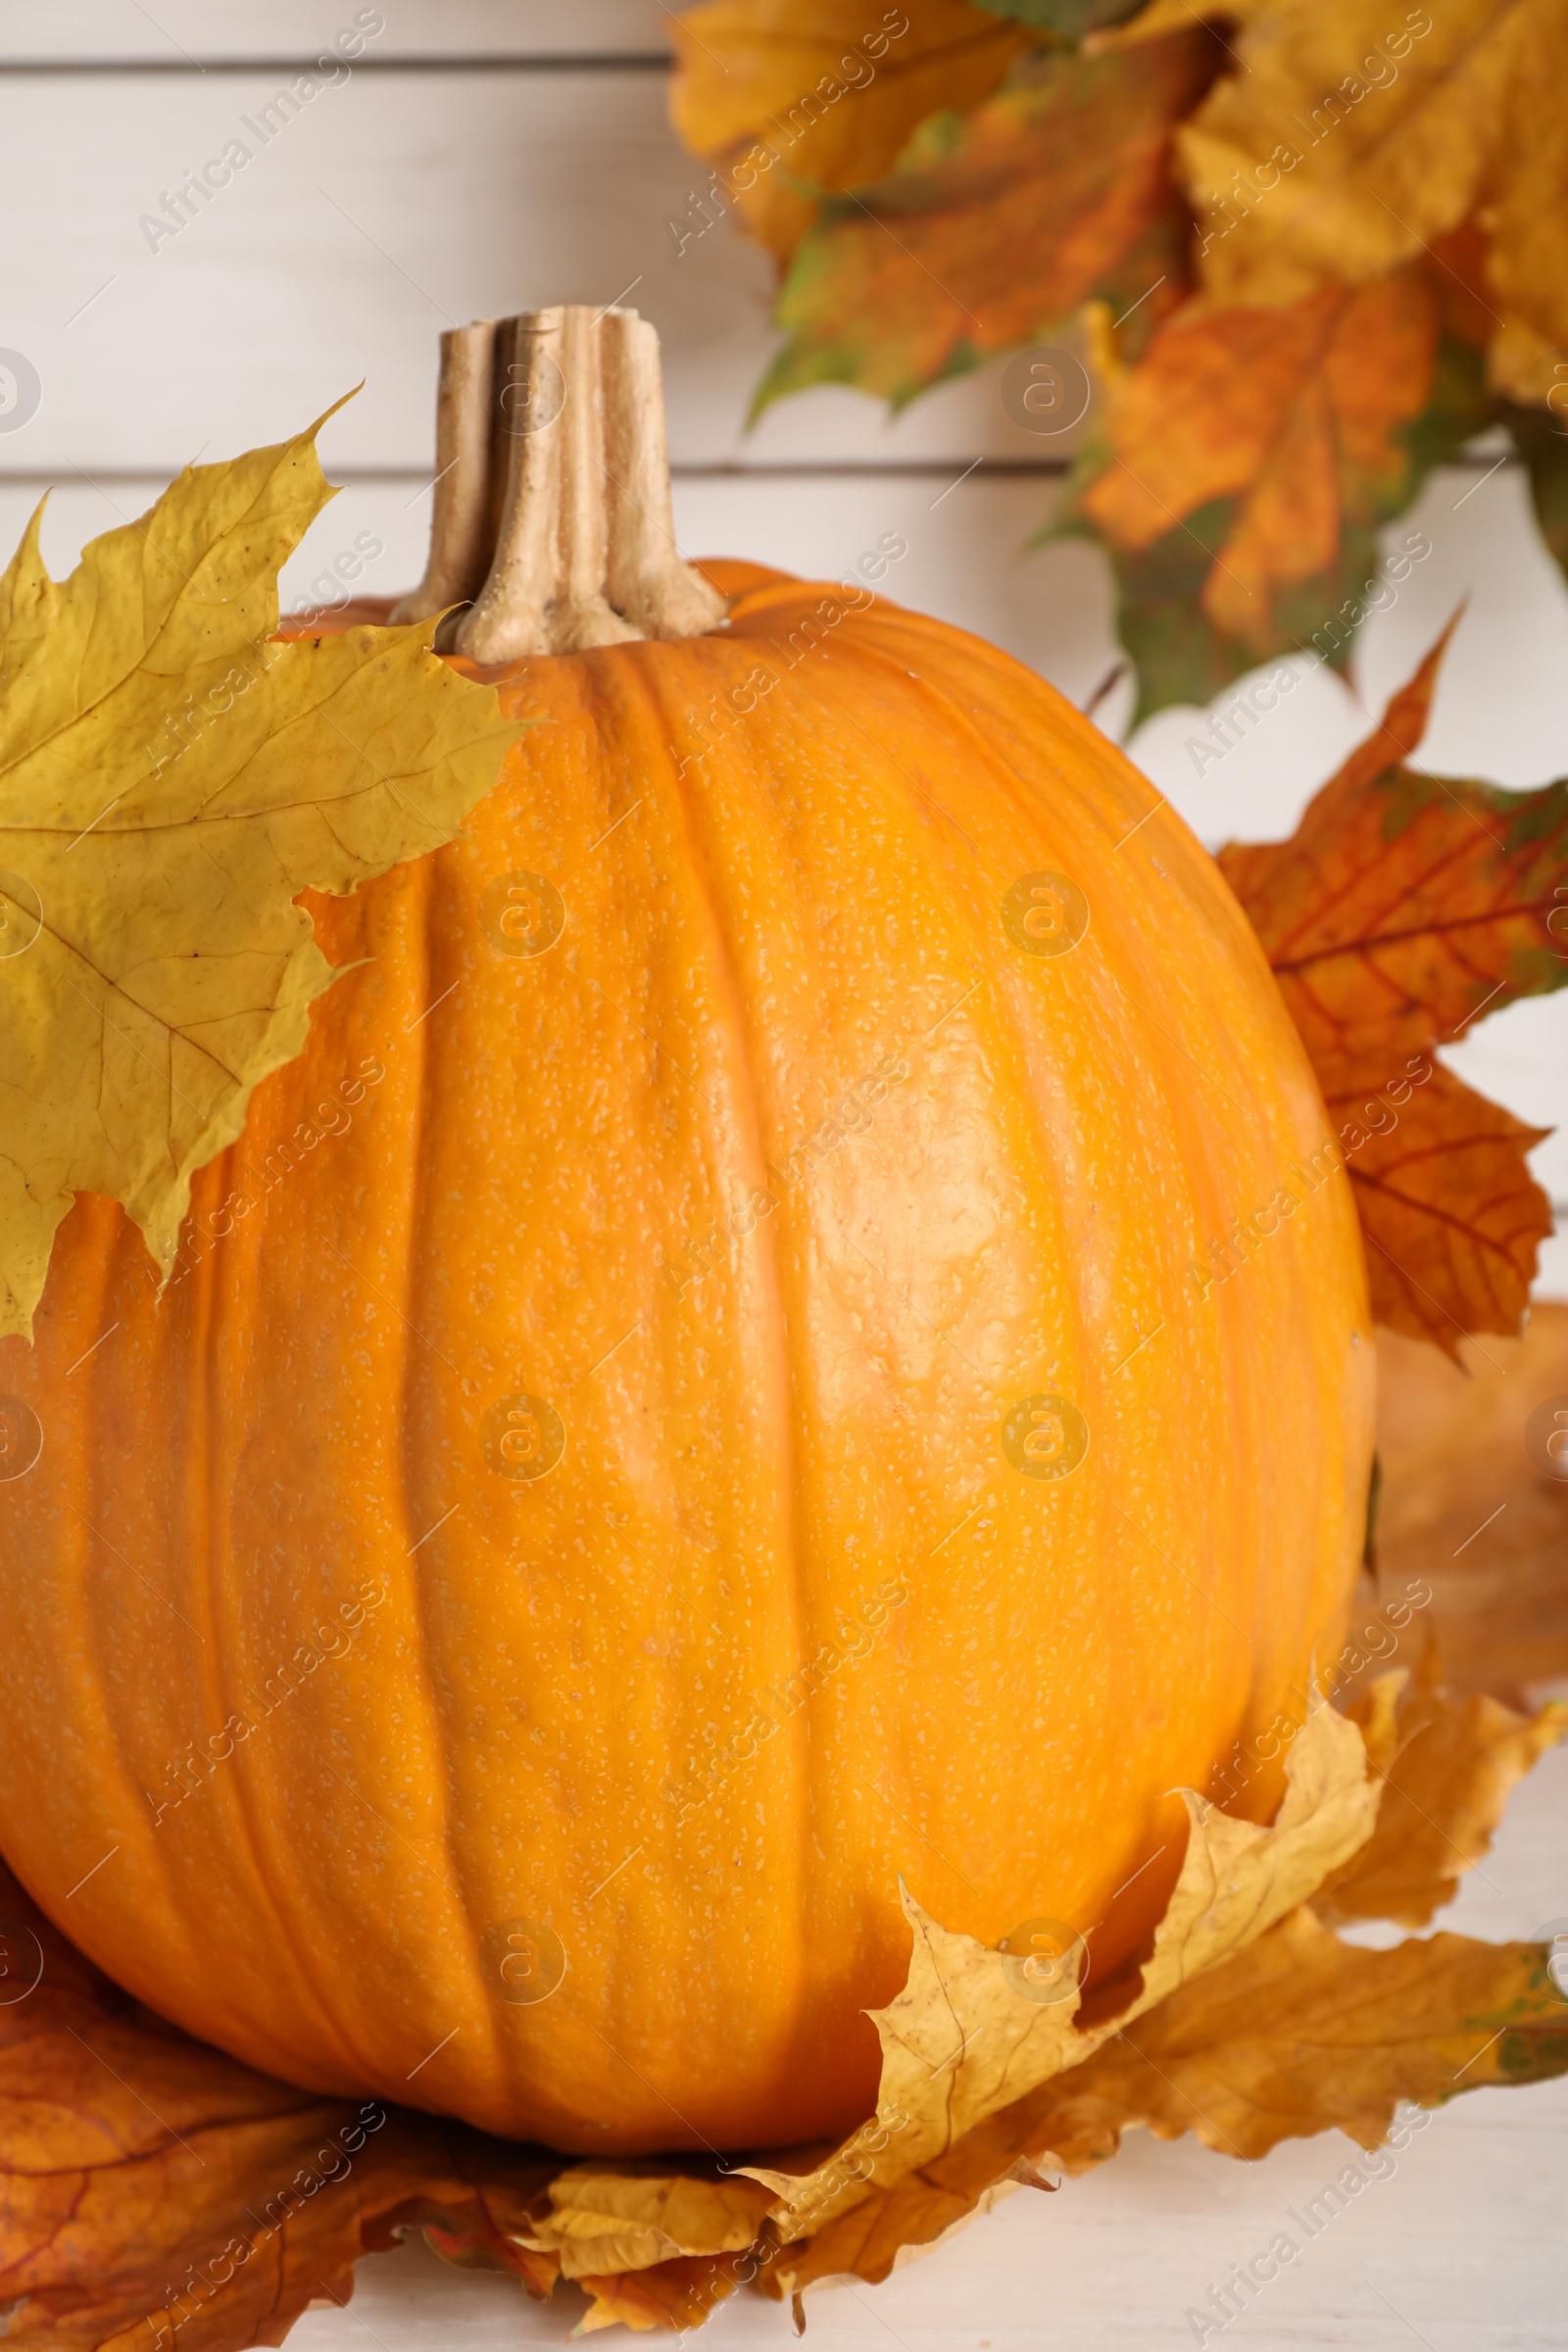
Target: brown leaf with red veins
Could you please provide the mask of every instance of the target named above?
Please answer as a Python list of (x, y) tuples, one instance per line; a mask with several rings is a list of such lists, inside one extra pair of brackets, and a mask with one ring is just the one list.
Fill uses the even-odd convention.
[(1360, 1216), (1375, 1318), (1387, 1327), (1428, 1340), (1453, 1356), (1462, 1339), (1477, 1332), (1516, 1332), (1528, 1303), (1540, 1243), (1553, 1230), (1551, 1203), (1528, 1171), (1526, 1153), (1551, 1132), (1521, 1121), (1420, 1054), (1399, 1064), (1371, 1049), (1356, 1058), (1314, 1054), (1319, 1082)]
[(1185, 289), (1189, 224), (1185, 207), (1172, 194), (1168, 165), (1174, 125), (1209, 83), (1224, 54), (1208, 33), (1197, 25), (1155, 44), (1098, 57), (1064, 52), (1019, 68), (1008, 87), (963, 121), (938, 115), (912, 142), (892, 173), (829, 207), (798, 250), (778, 300), (777, 321), (790, 335), (757, 392), (756, 407), (818, 381), (844, 381), (902, 405), (932, 383), (1068, 321), (1077, 305), (1100, 293), (1147, 326)]
[(363, 2252), (392, 2245), (399, 2225), (436, 2220), (474, 2242), (520, 2219), (560, 2162), (379, 2103), (315, 2095), (270, 2080), (167, 2026), (121, 1993), (58, 1934), (0, 1867), (0, 2261), (6, 2344), (24, 2352), (230, 2352), (278, 2343), (314, 2297), (348, 2301), (354, 2262)]
[(1290, 842), (1225, 848), (1219, 862), (1258, 934), (1318, 1075), (1367, 1235), (1374, 1312), (1382, 1323), (1453, 1351), (1464, 1333), (1517, 1330), (1551, 1211), (1524, 1157), (1544, 1134), (1484, 1100), (1429, 1057), (1483, 1013), (1568, 982), (1568, 781), (1522, 793), (1423, 774), (1404, 763), (1422, 738), (1446, 633), (1366, 740), (1311, 803)]
[(1482, 1010), (1568, 984), (1568, 780), (1524, 793), (1423, 774), (1403, 764), (1422, 739), (1450, 625), (1413, 678), (1391, 702), (1379, 726), (1311, 802), (1289, 843), (1229, 846), (1219, 854), (1223, 870), (1256, 929), (1308, 1050), (1354, 1057), (1380, 1052), (1389, 1061), (1449, 1040)]

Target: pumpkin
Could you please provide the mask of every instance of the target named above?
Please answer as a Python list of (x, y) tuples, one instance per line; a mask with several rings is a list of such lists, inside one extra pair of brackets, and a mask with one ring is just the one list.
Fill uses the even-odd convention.
[[(43, 1907), (125, 1988), (192, 2033), (301, 2085), (395, 2097), (572, 2151), (784, 2145), (852, 2128), (876, 2099), (878, 2042), (862, 2012), (903, 1984), (910, 1947), (899, 1888), (986, 1944), (1068, 1951), (1093, 1989), (1135, 1961), (1174, 1884), (1186, 1831), (1177, 1786), (1203, 1787), (1239, 1744), (1277, 1760), (1344, 1614), (1365, 1525), (1372, 1372), (1361, 1250), (1346, 1185), (1324, 1180), (1322, 1102), (1257, 944), (1213, 863), (1127, 760), (1038, 676), (957, 629), (896, 609), (868, 586), (674, 560), (653, 332), (629, 314), (556, 311), (448, 338), (436, 551), (414, 612), (459, 604), (442, 630), (523, 726), (500, 785), (448, 849), (311, 912), (341, 979), (315, 1007), (307, 1052), (257, 1089), (245, 1134), (199, 1178), (180, 1272), (163, 1293), (122, 1209), (80, 1197), (60, 1238), (34, 1343), (0, 1354), (12, 1429), (39, 1434), (0, 1492), (0, 1839)], [(1230, 1783), (1234, 1810), (1266, 1819), (1280, 1789), (1280, 1762)]]

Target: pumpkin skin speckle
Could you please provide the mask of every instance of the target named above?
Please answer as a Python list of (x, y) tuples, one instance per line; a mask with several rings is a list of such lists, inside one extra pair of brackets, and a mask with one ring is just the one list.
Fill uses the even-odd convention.
[(0, 1346), (0, 1387), (37, 1413), (43, 1453), (0, 1492), (0, 1844), (42, 1905), (124, 1986), (190, 2031), (298, 2083), (408, 2100), (572, 2151), (781, 2145), (854, 2127), (875, 2102), (878, 2044), (863, 2015), (905, 1980), (899, 1877), (941, 1921), (992, 1943), (1042, 1915), (1089, 1930), (1095, 1982), (1135, 1951), (1163, 1908), (1183, 1848), (1178, 1784), (1202, 1786), (1236, 1740), (1268, 1752), (1234, 1808), (1266, 1818), (1311, 1665), (1337, 1639), (1365, 1526), (1372, 1381), (1361, 1246), (1344, 1176), (1321, 1177), (1324, 1108), (1259, 949), (1212, 862), (1126, 760), (1032, 672), (947, 625), (735, 564), (709, 571), (736, 599), (722, 630), (514, 664), (502, 691), (529, 729), (458, 843), (312, 913), (341, 978), (314, 1009), (307, 1053), (257, 1089), (245, 1136), (199, 1177), (180, 1273), (161, 1299), (143, 1246), (117, 1206), (82, 1198), (62, 1232), (33, 1348)]

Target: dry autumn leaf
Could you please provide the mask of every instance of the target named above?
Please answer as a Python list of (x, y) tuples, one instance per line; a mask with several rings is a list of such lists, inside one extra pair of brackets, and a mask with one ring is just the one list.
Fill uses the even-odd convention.
[(1043, 1998), (1009, 1959), (939, 1925), (904, 1892), (914, 1942), (907, 1985), (886, 2009), (869, 2013), (882, 2040), (883, 2062), (875, 2121), (805, 2174), (753, 2165), (744, 2169), (778, 2194), (772, 2226), (784, 2243), (816, 2233), (869, 2196), (923, 2172), (978, 2127), (1091, 2052), (1183, 1984), (1221, 1963), (1303, 1898), (1371, 1836), (1379, 1788), (1367, 1778), (1362, 1738), (1348, 1720), (1321, 1703), (1308, 1715), (1289, 1753), (1287, 1791), (1272, 1827), (1234, 1820), (1188, 1791), (1190, 1830), (1183, 1867), (1137, 1985), (1111, 2015), (1079, 2024), (1079, 1985), (1066, 1977)]
[(555, 2256), (564, 2277), (579, 2279), (644, 2270), (674, 2257), (740, 2252), (753, 2243), (771, 2200), (766, 2189), (750, 2180), (731, 2176), (703, 2178), (686, 2169), (674, 2171), (654, 2161), (576, 2165), (559, 2173), (550, 2185), (548, 2210), (535, 2215), (521, 2233), (530, 2250)]
[(1140, 666), (1140, 716), (1175, 699), (1204, 700), (1261, 657), (1319, 645), (1334, 665), (1345, 665), (1351, 639), (1345, 609), (1377, 569), (1376, 529), (1406, 507), (1426, 469), (1476, 427), (1467, 408), (1415, 442), (1411, 430), (1432, 406), (1443, 322), (1429, 269), (1403, 270), (1360, 291), (1330, 288), (1279, 309), (1192, 305), (1160, 327), (1136, 368), (1124, 368), (1100, 337), (1107, 399), (1056, 528), (1098, 538), (1111, 550), (1118, 573), (1121, 634)]
[(1551, 1701), (1528, 1717), (1487, 1694), (1455, 1699), (1446, 1692), (1440, 1652), (1430, 1631), (1420, 1665), (1382, 1677), (1349, 1711), (1363, 1730), (1370, 1769), (1384, 1785), (1373, 1838), (1315, 1891), (1311, 1908), (1324, 1923), (1377, 1917), (1409, 1927), (1423, 1927), (1455, 1894), (1460, 1875), (1487, 1854), (1511, 1789), (1568, 1731), (1568, 1703)]
[(1481, 1011), (1568, 985), (1568, 780), (1524, 793), (1436, 777), (1404, 764), (1422, 740), (1451, 625), (1385, 710), (1381, 723), (1308, 805), (1293, 837), (1286, 843), (1226, 846), (1221, 866), (1253, 922), (1308, 1049), (1392, 1057), (1437, 1044), (1460, 1030)]
[(1354, 1059), (1325, 1053), (1315, 1061), (1331, 1129), (1346, 1159), (1368, 1250), (1369, 1282), (1376, 1318), (1389, 1328), (1419, 1335), (1450, 1354), (1473, 1332), (1515, 1332), (1527, 1303), (1541, 1243), (1553, 1229), (1552, 1205), (1529, 1172), (1526, 1154), (1550, 1132), (1520, 1120), (1422, 1055), (1408, 1069), (1367, 1056)]
[(1520, 793), (1422, 774), (1404, 764), (1423, 733), (1446, 635), (1390, 706), (1379, 728), (1312, 801), (1290, 842), (1225, 848), (1219, 862), (1258, 934), (1318, 1075), (1335, 1133), (1324, 1167), (1347, 1167), (1367, 1235), (1374, 1312), (1389, 1326), (1453, 1351), (1464, 1333), (1514, 1331), (1526, 1304), (1540, 1240), (1551, 1230), (1551, 1210), (1524, 1159), (1542, 1133), (1487, 1102), (1430, 1057), (1481, 1013), (1568, 980), (1568, 782)]
[(716, 2304), (752, 2276), (734, 2257), (727, 2265), (708, 2259), (677, 2257), (648, 2270), (583, 2278), (577, 2282), (593, 2297), (589, 2310), (572, 2334), (586, 2334), (612, 2326), (625, 2326), (637, 2331), (667, 2329), (682, 2331), (702, 2325)]
[(1296, 301), (1328, 283), (1365, 285), (1415, 260), (1475, 214), (1491, 239), (1489, 367), (1493, 385), (1522, 401), (1545, 400), (1568, 343), (1568, 118), (1558, 100), (1568, 54), (1568, 24), (1556, 0), (1462, 0), (1439, 10), (1409, 9), (1393, 24), (1383, 0), (1241, 0), (1224, 12), (1243, 25), (1235, 43), (1239, 70), (1217, 85), (1180, 138), (1180, 172), (1198, 221), (1200, 276), (1214, 299), (1271, 305)]
[(912, 140), (891, 176), (859, 186), (804, 239), (779, 298), (777, 320), (790, 337), (758, 389), (757, 407), (816, 381), (841, 380), (903, 404), (929, 385), (1063, 322), (1089, 296), (1103, 296), (1147, 328), (1171, 305), (1185, 284), (1186, 213), (1170, 190), (1168, 164), (1172, 126), (1210, 82), (1223, 54), (1202, 27), (1128, 52), (1049, 56), (1018, 70), (1010, 86), (962, 122), (952, 112), (939, 115)]
[(783, 263), (818, 215), (822, 193), (876, 178), (891, 167), (916, 125), (939, 109), (970, 107), (992, 94), (1027, 41), (1021, 29), (962, 0), (923, 0), (911, 12), (892, 7), (876, 16), (848, 0), (710, 0), (675, 20), (677, 70), (671, 95), (672, 121), (687, 145), (713, 168), (710, 202), (738, 208), (751, 233)]
[(987, 2120), (915, 2173), (865, 2197), (799, 2246), (789, 2246), (756, 2283), (770, 2295), (798, 2294), (814, 2279), (849, 2275), (879, 2281), (913, 2251), (926, 2251), (1017, 2185), (1046, 2186), (1043, 2172), (1083, 2173), (1115, 2154), (1123, 2132), (1139, 2126), (1169, 2139), (1191, 2131), (1215, 2151), (1253, 2160), (1284, 2139), (1339, 2129), (1370, 2149), (1384, 2142), (1401, 2102), (1430, 2108), (1476, 2087), (1544, 2080), (1568, 2072), (1568, 2000), (1547, 1972), (1548, 1949), (1541, 1944), (1491, 1944), (1446, 1934), (1377, 1952), (1347, 1945), (1299, 1906), (1226, 1963), (1182, 1985), (1084, 2060)]
[(1487, 1693), (1528, 1711), (1532, 1687), (1557, 1680), (1568, 1690), (1568, 1474), (1559, 1413), (1568, 1412), (1568, 1303), (1537, 1302), (1522, 1338), (1462, 1342), (1456, 1362), (1410, 1339), (1379, 1333), (1379, 1452), (1384, 1474), (1377, 1534), (1379, 1588), (1397, 1592), (1413, 1574), (1426, 1578), (1434, 1594), (1431, 1609), (1450, 1689), (1462, 1694)]
[(1446, 1934), (1375, 1952), (1344, 1943), (1302, 1907), (1224, 1967), (1185, 1987), (1139, 2026), (1049, 2090), (1030, 2119), (1029, 2151), (1078, 2172), (1113, 2152), (1120, 2132), (1137, 2124), (1167, 2139), (1192, 2131), (1207, 2147), (1253, 2160), (1281, 2141), (1338, 2128), (1369, 2149), (1381, 2143), (1401, 2101), (1432, 2107), (1479, 2086), (1545, 2080), (1568, 2071), (1568, 2001), (1546, 1971), (1547, 1948), (1536, 1943), (1494, 1944)]
[(46, 574), (35, 516), (0, 584), (0, 1334), (29, 1334), (56, 1229), (79, 1190), (122, 1200), (167, 1273), (193, 1172), (240, 1133), (251, 1089), (303, 1046), (312, 1003), (334, 977), (295, 898), (307, 886), (337, 893), (445, 842), (493, 782), (515, 727), (502, 719), (494, 690), (466, 682), (430, 653), (430, 624), (287, 644), (277, 640), (276, 570), (330, 496), (314, 453), (315, 427), (290, 443), (182, 473), (143, 520), (95, 540), (63, 585)]
[(24, 2352), (153, 2352), (177, 2342), (185, 2352), (241, 2352), (242, 2347), (278, 2344), (313, 2297), (346, 2301), (357, 2256), (393, 2242), (396, 2228), (430, 2218), (473, 2239), (522, 2218), (555, 2167), (546, 2159), (379, 2103), (324, 2098), (275, 2082), (190, 2039), (135, 2006), (74, 1951), (0, 1867), (0, 2253), (6, 2342)]

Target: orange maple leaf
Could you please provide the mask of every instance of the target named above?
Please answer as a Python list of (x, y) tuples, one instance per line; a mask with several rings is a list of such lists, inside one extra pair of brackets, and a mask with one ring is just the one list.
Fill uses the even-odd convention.
[(1431, 1341), (1455, 1355), (1460, 1339), (1477, 1331), (1514, 1333), (1528, 1302), (1540, 1244), (1553, 1229), (1551, 1205), (1527, 1169), (1526, 1154), (1551, 1131), (1530, 1126), (1426, 1058), (1427, 1079), (1371, 1056), (1337, 1073), (1333, 1062), (1318, 1064), (1326, 1105), (1343, 1149), (1366, 1242), (1374, 1314), (1384, 1326)]
[[(1432, 390), (1441, 324), (1439, 305), (1424, 267), (1403, 270), (1361, 290), (1329, 288), (1278, 309), (1191, 306), (1163, 324), (1136, 368), (1115, 372), (1104, 426), (1085, 459), (1076, 511), (1117, 553), (1141, 555), (1204, 509), (1197, 543), (1208, 560), (1198, 587), (1201, 611), (1220, 633), (1260, 657), (1290, 648), (1335, 612), (1342, 594), (1342, 554), (1359, 565), (1365, 551), (1356, 539), (1406, 502), (1413, 463), (1398, 434), (1422, 415)], [(1292, 608), (1289, 591), (1309, 593)]]
[(171, 2028), (132, 2002), (61, 1937), (0, 1864), (0, 2256), (6, 2342), (24, 2352), (234, 2352), (240, 2346), (276, 2345), (315, 2297), (347, 2302), (360, 2254), (392, 2245), (399, 2226), (437, 2221), (466, 2243), (499, 2242), (507, 2221), (520, 2218), (560, 2162), (409, 2111), (304, 2092), (266, 2078)]
[(791, 337), (757, 391), (756, 407), (816, 381), (845, 380), (902, 405), (933, 382), (1062, 322), (1091, 294), (1109, 293), (1149, 324), (1185, 290), (1189, 218), (1171, 185), (1168, 157), (1176, 124), (1211, 81), (1224, 54), (1207, 31), (1196, 26), (1131, 51), (1045, 56), (1017, 69), (1011, 85), (962, 121), (939, 114), (911, 141), (894, 172), (830, 205), (799, 249), (779, 300), (777, 319)]
[(1391, 702), (1379, 727), (1313, 800), (1289, 843), (1226, 847), (1219, 862), (1258, 934), (1318, 1074), (1367, 1236), (1374, 1311), (1386, 1325), (1455, 1351), (1463, 1333), (1516, 1331), (1551, 1212), (1524, 1158), (1544, 1135), (1479, 1096), (1429, 1057), (1484, 1012), (1568, 983), (1568, 781), (1524, 794), (1428, 775), (1404, 764), (1421, 741), (1450, 625), (1410, 682)]
[(713, 167), (707, 190), (693, 190), (684, 221), (670, 223), (680, 252), (686, 235), (705, 233), (709, 216), (735, 207), (752, 235), (784, 265), (820, 212), (824, 193), (873, 179), (891, 168), (915, 126), (940, 108), (972, 108), (995, 90), (1029, 38), (1023, 27), (963, 0), (925, 0), (913, 14), (888, 9), (880, 20), (858, 0), (707, 0), (672, 21), (677, 67), (669, 100), (674, 126), (689, 148)]

